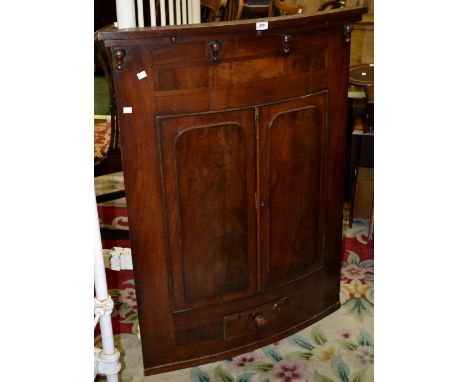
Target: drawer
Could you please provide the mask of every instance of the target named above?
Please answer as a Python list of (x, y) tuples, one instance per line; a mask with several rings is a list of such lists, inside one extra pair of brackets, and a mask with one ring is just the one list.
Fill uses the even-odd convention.
[(287, 297), (282, 297), (282, 298), (273, 302), (262, 305), (252, 309), (226, 316), (223, 318), (224, 332), (224, 340), (231, 340), (240, 337), (260, 333), (264, 330), (283, 324), (288, 319), (289, 313), (289, 301)]

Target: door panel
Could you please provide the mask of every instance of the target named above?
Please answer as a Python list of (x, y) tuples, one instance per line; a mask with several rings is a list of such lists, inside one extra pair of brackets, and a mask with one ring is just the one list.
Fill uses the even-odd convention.
[(259, 123), (263, 138), (263, 155), (265, 160), (260, 159), (265, 186), (261, 191), (262, 219), (262, 248), (264, 248), (264, 287), (269, 288), (279, 286), (319, 270), (323, 265), (323, 253), (322, 249), (323, 237), (322, 226), (324, 211), (322, 202), (324, 194), (324, 178), (325, 164), (322, 155), (326, 140), (326, 96), (322, 94), (293, 101), (280, 103), (262, 108)]
[(255, 191), (255, 145), (254, 114), (252, 110), (165, 118), (157, 119), (161, 138), (164, 186), (167, 215), (168, 238), (173, 296), (176, 310), (195, 308), (244, 296), (256, 290), (256, 262), (255, 258), (256, 238), (254, 197)]

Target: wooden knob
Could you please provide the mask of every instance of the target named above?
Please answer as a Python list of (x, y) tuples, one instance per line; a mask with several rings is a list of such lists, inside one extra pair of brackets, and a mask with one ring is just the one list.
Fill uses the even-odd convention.
[(343, 29), (346, 43), (351, 41), (351, 34), (353, 27), (351, 24), (345, 24), (343, 27)]
[(282, 34), (281, 36), (282, 48), (283, 46), (282, 51), (283, 54), (287, 54), (290, 53), (291, 49), (291, 48), (290, 44), (292, 40), (292, 36), (289, 34)]
[(262, 315), (258, 314), (253, 317), (255, 324), (257, 327), (261, 327), (265, 325), (267, 322), (267, 321)]
[(209, 42), (209, 46), (211, 53), (211, 61), (216, 62), (219, 60), (219, 57), (222, 45), (221, 44), (219, 41), (215, 40), (216, 41), (211, 41)]
[(113, 53), (115, 61), (115, 68), (118, 70), (122, 70), (123, 68), (123, 61), (126, 54), (125, 50), (120, 48), (117, 48), (113, 50)]

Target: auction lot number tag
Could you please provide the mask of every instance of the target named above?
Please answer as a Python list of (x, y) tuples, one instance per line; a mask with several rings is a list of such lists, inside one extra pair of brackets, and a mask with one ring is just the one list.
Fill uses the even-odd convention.
[(256, 22), (256, 28), (257, 32), (259, 30), (267, 30), (268, 28), (268, 21), (258, 21), (260, 22)]

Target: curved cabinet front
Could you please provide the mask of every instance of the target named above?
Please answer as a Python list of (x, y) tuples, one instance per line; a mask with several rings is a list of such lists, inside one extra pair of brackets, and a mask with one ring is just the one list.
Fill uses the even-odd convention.
[(130, 233), (145, 375), (210, 362), (243, 353), (286, 337), (339, 308), (339, 291), (347, 85), (349, 54), (348, 24), (360, 20), (365, 7), (269, 19), (268, 30), (257, 32), (254, 21), (119, 30), (109, 29), (98, 34), (114, 56), (113, 71), (119, 120)]
[(174, 354), (177, 359), (200, 363), (209, 359), (211, 354), (229, 354), (230, 349), (249, 349), (271, 341), (311, 322), (319, 316), (338, 307), (337, 287), (339, 274), (330, 276), (324, 252), (325, 236), (326, 153), (327, 135), (327, 91), (300, 98), (237, 110), (157, 117), (157, 143), (161, 161), (161, 181), (164, 198), (169, 288), (174, 335)]

